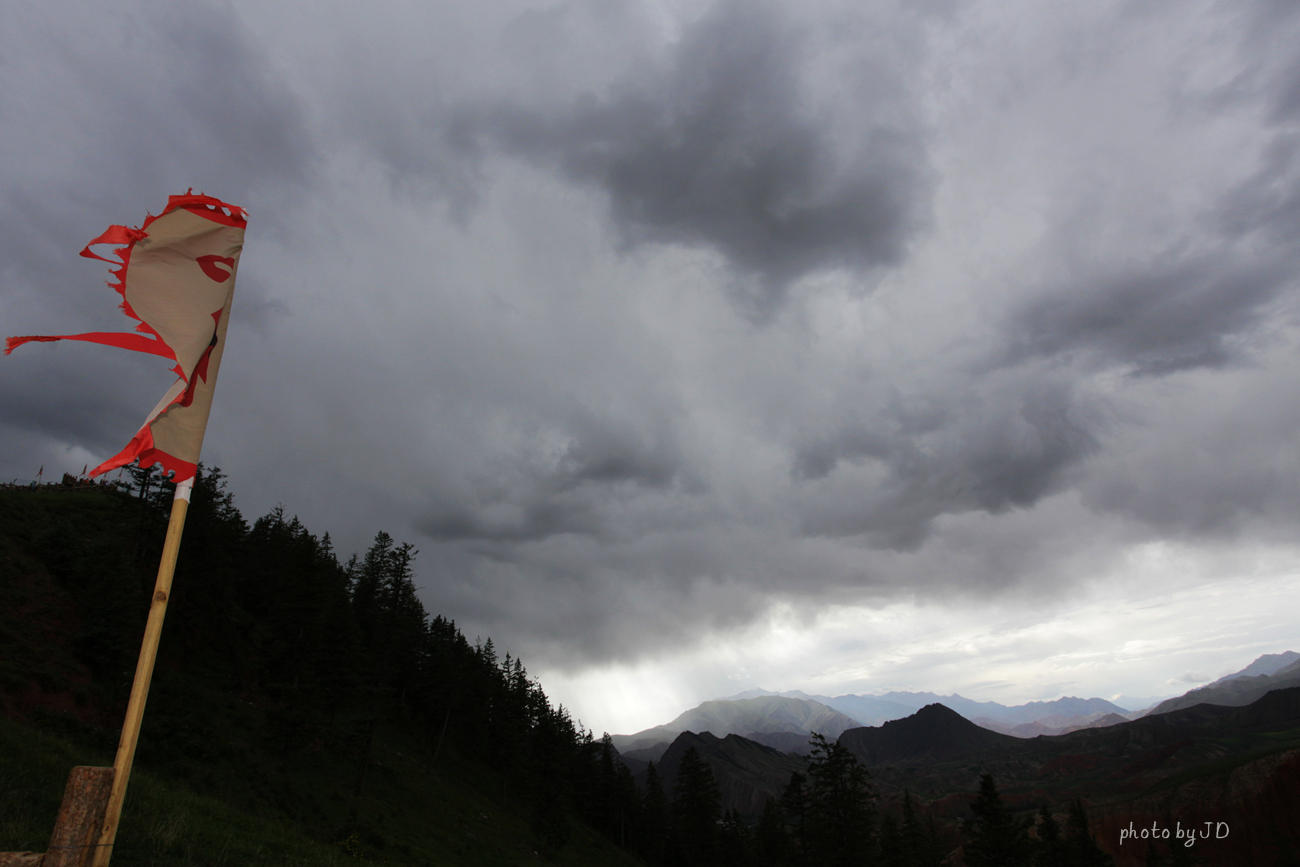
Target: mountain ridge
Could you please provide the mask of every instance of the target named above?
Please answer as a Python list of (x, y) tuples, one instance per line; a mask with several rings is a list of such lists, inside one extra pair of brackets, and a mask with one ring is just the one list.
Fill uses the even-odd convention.
[[(904, 718), (930, 704), (941, 704), (972, 721), (1004, 734), (1022, 726), (1016, 737), (1063, 733), (1068, 729), (1092, 725), (1109, 714), (1132, 720), (1144, 714), (1160, 713), (1205, 702), (1241, 706), (1250, 703), (1270, 690), (1300, 684), (1300, 653), (1289, 650), (1260, 656), (1240, 670), (1176, 697), (1129, 699), (1128, 703), (1143, 706), (1128, 708), (1105, 698), (1066, 696), (1050, 701), (1035, 701), (1009, 706), (997, 702), (972, 700), (955, 693), (946, 696), (931, 692), (893, 691), (877, 695), (848, 694), (837, 696), (809, 694), (797, 689), (778, 692), (756, 687), (711, 702), (745, 701), (776, 696), (815, 702), (838, 711), (864, 726), (878, 726), (890, 721)], [(755, 728), (752, 733), (767, 733)]]
[(686, 711), (668, 723), (628, 735), (612, 735), (613, 744), (620, 753), (633, 753), (635, 758), (655, 760), (653, 754), (662, 743), (671, 744), (683, 732), (709, 732), (716, 737), (779, 734), (792, 734), (807, 737), (815, 731), (834, 739), (847, 729), (860, 725), (857, 720), (819, 702), (780, 696), (767, 695), (737, 700), (710, 700)]
[(1248, 705), (1274, 690), (1300, 686), (1300, 659), (1277, 670), (1271, 675), (1264, 674), (1251, 676), (1239, 673), (1190, 691), (1182, 695), (1162, 702), (1150, 711), (1148, 715), (1158, 715), (1200, 704), (1221, 705), (1231, 707), (1239, 707)]

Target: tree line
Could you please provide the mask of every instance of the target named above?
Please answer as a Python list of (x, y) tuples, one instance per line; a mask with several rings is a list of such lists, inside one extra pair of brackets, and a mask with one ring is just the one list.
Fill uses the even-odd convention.
[[(652, 762), (648, 768), (641, 792), (633, 791), (618, 808), (622, 816), (632, 816), (633, 846), (649, 864), (667, 867), (890, 867), (936, 867), (947, 862), (952, 846), (943, 839), (932, 817), (923, 818), (911, 794), (904, 792), (898, 816), (880, 809), (868, 772), (847, 748), (813, 734), (807, 774), (794, 773), (779, 798), (769, 798), (758, 820), (723, 810), (720, 791), (709, 765), (692, 746), (682, 755), (670, 799)], [(1113, 859), (1096, 845), (1081, 801), (1072, 803), (1064, 829), (1045, 805), (1034, 819), (1019, 818), (1003, 804), (991, 775), (984, 774), (969, 817), (961, 823), (964, 864), (977, 867), (1113, 867)], [(607, 736), (604, 742), (606, 756), (613, 752)]]

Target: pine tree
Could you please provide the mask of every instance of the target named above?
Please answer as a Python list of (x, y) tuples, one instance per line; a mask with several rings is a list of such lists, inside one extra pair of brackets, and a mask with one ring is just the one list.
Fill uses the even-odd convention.
[(720, 791), (711, 769), (693, 746), (685, 751), (678, 768), (673, 795), (673, 836), (683, 863), (689, 867), (713, 864), (718, 822), (722, 815)]
[(646, 769), (645, 788), (640, 814), (639, 847), (642, 854), (651, 865), (663, 864), (666, 856), (669, 827), (669, 806), (662, 785), (662, 781), (653, 762), (649, 762)]
[(871, 851), (874, 819), (872, 803), (875, 797), (871, 790), (869, 773), (846, 747), (827, 741), (823, 735), (814, 733), (810, 742), (812, 748), (809, 766), (810, 787), (806, 812), (806, 852), (817, 864), (829, 867), (855, 867), (867, 859)]
[(905, 851), (903, 839), (899, 824), (892, 815), (885, 815), (880, 824), (878, 845), (879, 853), (877, 864), (881, 867), (911, 867), (910, 853)]
[(1047, 805), (1043, 803), (1040, 807), (1036, 829), (1037, 838), (1033, 844), (1034, 855), (1033, 864), (1037, 867), (1067, 867), (1065, 845), (1059, 826)]
[(792, 772), (791, 778), (782, 794), (781, 803), (786, 819), (791, 825), (796, 850), (794, 860), (799, 863), (805, 862), (808, 850), (808, 829), (807, 825), (808, 801), (808, 792), (805, 776), (797, 772)]
[(1030, 841), (1025, 822), (1015, 817), (1002, 802), (991, 774), (985, 773), (981, 778), (978, 796), (971, 806), (973, 816), (964, 823), (963, 828), (968, 837), (964, 850), (964, 858), (969, 867), (1020, 867), (1030, 863)]
[(763, 811), (754, 832), (756, 855), (756, 863), (763, 867), (786, 867), (793, 864), (794, 853), (793, 842), (786, 828), (786, 819), (779, 800), (770, 796), (765, 803)]
[(724, 814), (718, 833), (715, 849), (716, 854), (714, 861), (720, 867), (751, 867), (754, 862), (754, 847), (753, 834), (737, 812), (728, 809)]
[(1081, 799), (1077, 798), (1071, 803), (1063, 840), (1064, 864), (1068, 867), (1113, 867), (1114, 859), (1100, 848), (1090, 830), (1086, 812)]
[(900, 828), (903, 842), (903, 848), (907, 859), (906, 863), (912, 867), (938, 867), (943, 862), (945, 853), (935, 827), (933, 817), (929, 817), (924, 826), (916, 812), (915, 802), (909, 792), (905, 789), (902, 804), (902, 819)]

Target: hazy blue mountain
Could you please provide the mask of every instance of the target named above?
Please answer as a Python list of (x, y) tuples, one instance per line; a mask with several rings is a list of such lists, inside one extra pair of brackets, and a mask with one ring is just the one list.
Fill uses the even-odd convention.
[(822, 703), (841, 711), (867, 725), (879, 725), (887, 721), (903, 718), (930, 704), (941, 704), (970, 720), (981, 718), (991, 719), (1010, 725), (1034, 722), (1050, 717), (1074, 717), (1092, 714), (1126, 713), (1126, 709), (1104, 699), (1067, 697), (1051, 701), (1037, 701), (1015, 706), (1006, 706), (996, 702), (979, 702), (956, 695), (942, 696), (932, 693), (892, 692), (879, 696), (846, 695), (831, 698), (819, 696), (814, 698)]
[(1123, 695), (1119, 695), (1112, 700), (1114, 704), (1126, 709), (1131, 713), (1140, 713), (1145, 712), (1153, 708), (1161, 702), (1177, 696), (1173, 694), (1164, 694), (1166, 695), (1138, 697)]
[(1274, 675), (1282, 669), (1300, 661), (1300, 653), (1293, 651), (1287, 651), (1277, 654), (1267, 654), (1259, 657), (1243, 669), (1233, 674), (1227, 675), (1207, 685), (1214, 686), (1236, 678), (1251, 676), (1268, 675)]
[(1013, 724), (984, 717), (973, 720), (980, 726), (999, 733), (1022, 738), (1032, 738), (1041, 735), (1059, 735), (1086, 728), (1101, 728), (1130, 721), (1132, 714), (1126, 715), (1096, 712), (1087, 714), (1073, 716), (1053, 715), (1025, 723)]
[(1265, 674), (1252, 676), (1240, 673), (1186, 693), (1181, 696), (1164, 701), (1151, 711), (1148, 717), (1202, 704), (1236, 707), (1246, 706), (1261, 698), (1270, 691), (1300, 686), (1300, 659), (1274, 671), (1272, 675)]
[[(929, 692), (891, 692), (880, 695), (862, 695), (850, 694), (837, 696), (811, 695), (798, 690), (790, 690), (778, 693), (755, 687), (724, 700), (742, 700), (757, 696), (779, 696), (817, 702), (841, 712), (865, 726), (878, 726), (889, 721), (905, 718), (926, 705), (939, 703), (971, 720), (983, 719), (996, 721), (1009, 726), (1038, 721), (1054, 716), (1067, 717), (1129, 713), (1129, 709), (1101, 698), (1064, 697), (1053, 701), (1037, 701), (1015, 706), (1006, 706), (999, 703), (974, 701), (956, 694), (944, 696)], [(1160, 699), (1153, 699), (1142, 708), (1153, 706)]]
[[(1102, 698), (1090, 698), (1065, 697), (1052, 701), (1037, 701), (1007, 708), (1007, 712), (1004, 718), (1017, 724), (1043, 721), (1052, 718), (1073, 718), (1082, 716), (1115, 714), (1120, 715), (1126, 713), (1126, 709)], [(1077, 724), (1068, 722), (1063, 725)]]
[(858, 721), (830, 707), (815, 701), (772, 695), (761, 695), (756, 697), (736, 700), (725, 699), (709, 701), (685, 712), (671, 722), (630, 735), (613, 735), (613, 742), (619, 752), (641, 758), (648, 756), (656, 745), (673, 742), (682, 732), (708, 732), (719, 738), (734, 734), (745, 736), (753, 734), (792, 733), (806, 737), (815, 731), (833, 739), (846, 729), (859, 725)]
[(877, 696), (863, 695), (846, 695), (834, 697), (818, 696), (807, 696), (798, 692), (797, 697), (812, 699), (835, 709), (858, 721), (861, 726), (877, 726), (889, 721), (909, 716), (916, 708)]

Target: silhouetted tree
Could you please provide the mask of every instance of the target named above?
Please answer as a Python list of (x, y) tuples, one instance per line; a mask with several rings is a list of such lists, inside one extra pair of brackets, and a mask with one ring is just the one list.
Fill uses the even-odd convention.
[(912, 867), (938, 867), (944, 859), (944, 853), (936, 832), (932, 818), (923, 825), (916, 813), (914, 802), (909, 792), (905, 789), (902, 804), (902, 819), (900, 827), (904, 849), (907, 859), (906, 863)]
[(795, 847), (794, 861), (801, 864), (806, 858), (808, 848), (807, 837), (808, 790), (805, 776), (797, 772), (792, 772), (791, 778), (782, 794), (781, 803), (786, 820), (790, 825)]
[(1043, 803), (1040, 807), (1036, 829), (1037, 838), (1033, 844), (1033, 864), (1037, 867), (1065, 867), (1066, 863), (1065, 845), (1059, 826), (1047, 805)]
[(718, 833), (718, 837), (715, 847), (715, 863), (721, 867), (751, 867), (754, 863), (754, 845), (753, 834), (738, 813), (728, 809), (724, 814)]
[(1027, 824), (1013, 815), (1002, 802), (991, 774), (986, 773), (981, 776), (979, 793), (971, 806), (973, 816), (963, 823), (963, 829), (968, 836), (964, 848), (964, 858), (969, 867), (1019, 867), (1030, 863), (1031, 853)]
[(788, 867), (794, 863), (794, 842), (786, 828), (786, 819), (779, 800), (770, 796), (765, 803), (763, 811), (754, 832), (755, 854), (755, 862), (761, 867)]
[(720, 792), (711, 769), (693, 746), (684, 753), (679, 765), (674, 786), (672, 817), (673, 837), (683, 865), (708, 865), (713, 863), (719, 821), (722, 813)]
[(1063, 846), (1066, 867), (1113, 867), (1114, 859), (1100, 848), (1090, 830), (1086, 812), (1081, 799), (1077, 798), (1071, 803), (1064, 835)]
[(826, 740), (822, 734), (812, 733), (811, 746), (805, 844), (806, 852), (815, 863), (832, 867), (856, 867), (867, 859), (871, 851), (874, 819), (872, 803), (875, 797), (871, 790), (869, 773), (846, 747)]
[(662, 781), (652, 761), (646, 767), (645, 790), (640, 813), (639, 850), (652, 865), (661, 865), (666, 857), (669, 828), (669, 806), (662, 785)]

